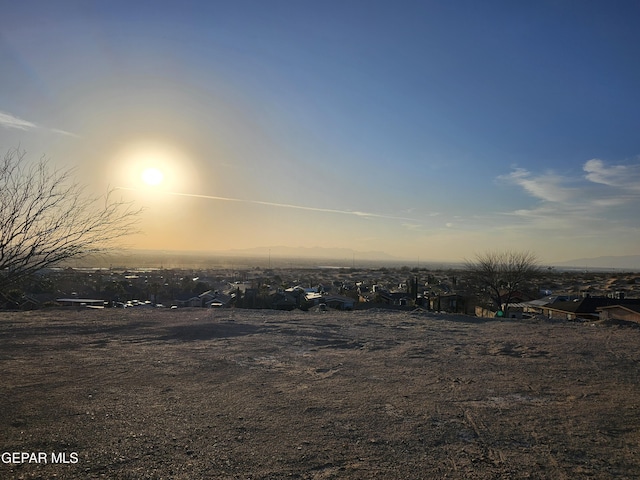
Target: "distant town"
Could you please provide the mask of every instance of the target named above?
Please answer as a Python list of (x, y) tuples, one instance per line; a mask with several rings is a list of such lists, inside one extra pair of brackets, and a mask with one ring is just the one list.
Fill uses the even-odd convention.
[(572, 320), (618, 319), (624, 321), (640, 321), (640, 273), (542, 267), (540, 276), (525, 289), (514, 293), (506, 310), (500, 312), (486, 300), (478, 286), (473, 284), (464, 268), (441, 265), (394, 265), (342, 266), (320, 265), (321, 261), (279, 260), (264, 260), (255, 266), (242, 265), (241, 260), (225, 259), (226, 265), (207, 265), (183, 267), (147, 266), (128, 268), (121, 266), (69, 266), (44, 270), (24, 285), (11, 291), (4, 301), (4, 309), (34, 309), (50, 307), (87, 308), (239, 308), (317, 311), (366, 309), (373, 308), (419, 310), (489, 317), (503, 315), (512, 318), (524, 318), (540, 315), (549, 318)]

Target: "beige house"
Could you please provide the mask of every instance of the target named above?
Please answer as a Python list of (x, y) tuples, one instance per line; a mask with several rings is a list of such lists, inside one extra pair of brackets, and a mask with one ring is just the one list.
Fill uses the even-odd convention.
[(640, 323), (640, 305), (612, 305), (599, 308), (598, 311), (600, 314), (600, 319), (605, 320), (617, 320), (632, 321)]

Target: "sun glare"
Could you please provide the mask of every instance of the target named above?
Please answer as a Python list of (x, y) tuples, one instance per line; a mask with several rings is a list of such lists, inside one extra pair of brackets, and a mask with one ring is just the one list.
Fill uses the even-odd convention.
[(149, 167), (142, 171), (141, 178), (144, 183), (150, 186), (156, 186), (161, 184), (164, 179), (164, 175), (161, 170), (154, 167)]
[(139, 190), (142, 194), (147, 196), (145, 201), (161, 201), (161, 195), (150, 195), (154, 192), (159, 193), (172, 191), (179, 192), (197, 191), (198, 181), (194, 174), (192, 158), (181, 149), (173, 145), (162, 141), (148, 140), (140, 140), (123, 145), (113, 156), (113, 164), (120, 169), (115, 171), (121, 186), (134, 190)]

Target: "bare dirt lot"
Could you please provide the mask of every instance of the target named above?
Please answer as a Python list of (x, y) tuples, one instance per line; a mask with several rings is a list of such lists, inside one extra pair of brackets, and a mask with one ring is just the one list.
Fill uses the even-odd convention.
[[(234, 479), (326, 478), (603, 479), (640, 478), (640, 328), (610, 324), (480, 319), (469, 317), (379, 311), (330, 313), (223, 310), (130, 310), (0, 313), (0, 366), (2, 370), (0, 428), (0, 478), (225, 478)], [(41, 454), (46, 461), (15, 463), (11, 452)]]

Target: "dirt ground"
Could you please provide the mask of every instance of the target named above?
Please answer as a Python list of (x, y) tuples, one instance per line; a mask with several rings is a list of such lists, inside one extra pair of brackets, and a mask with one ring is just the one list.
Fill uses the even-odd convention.
[(0, 366), (2, 370), (0, 428), (0, 478), (165, 478), (279, 479), (283, 478), (478, 479), (631, 479), (640, 477), (640, 329), (628, 325), (492, 319), (400, 312), (372, 311), (315, 313), (231, 310), (143, 310), (0, 312)]

